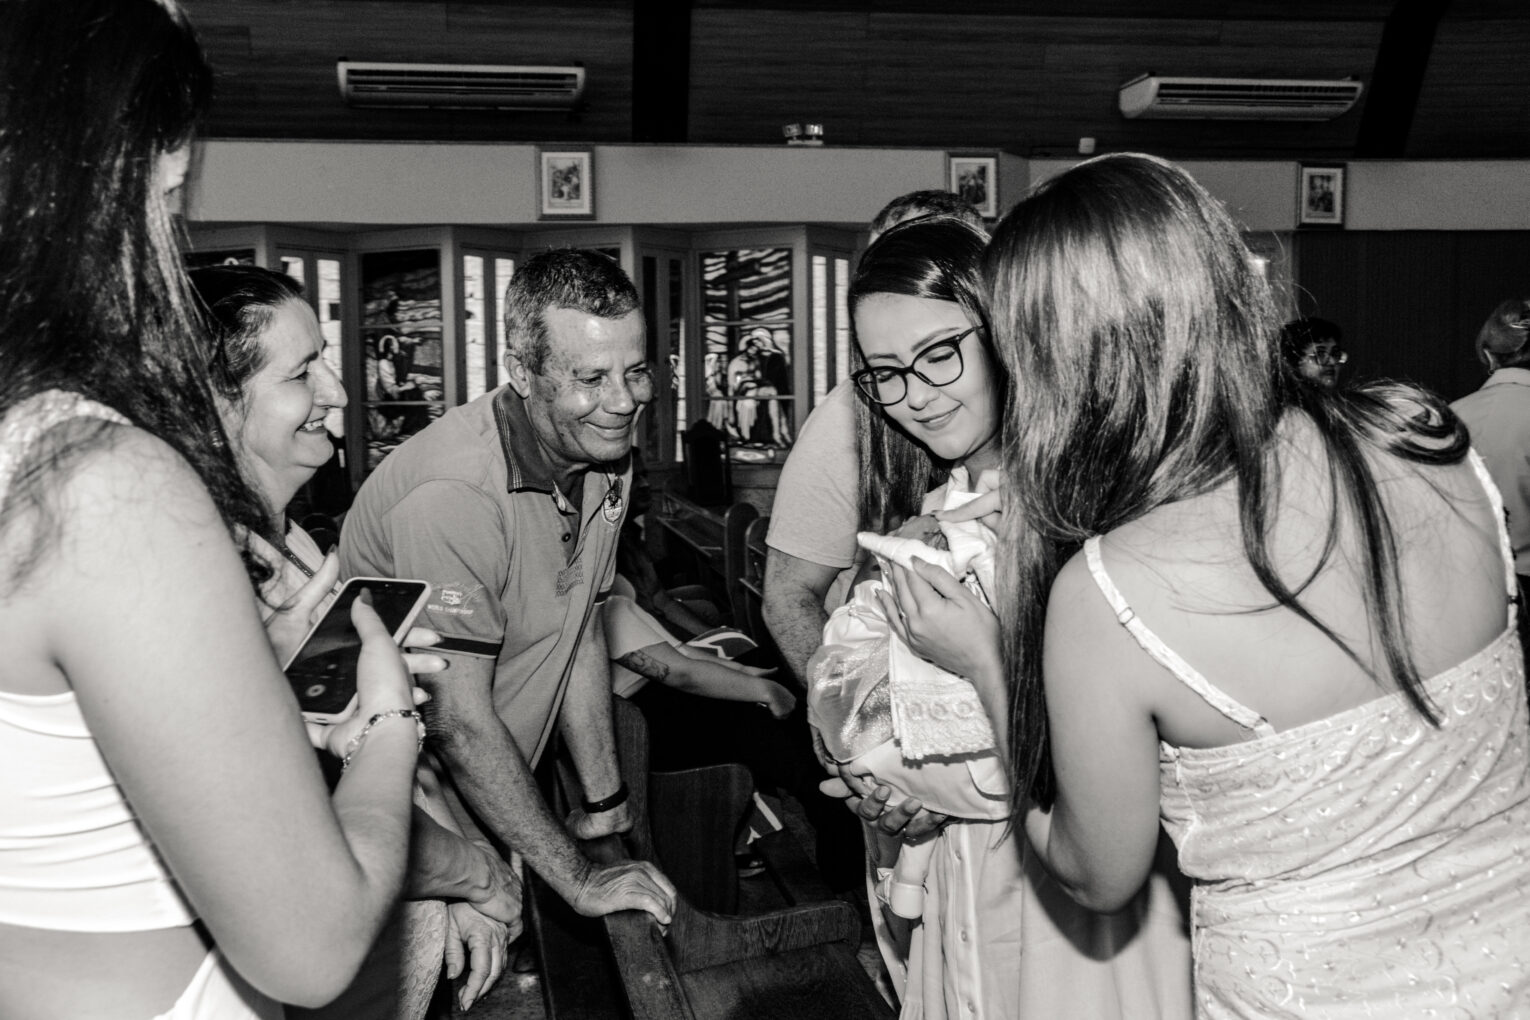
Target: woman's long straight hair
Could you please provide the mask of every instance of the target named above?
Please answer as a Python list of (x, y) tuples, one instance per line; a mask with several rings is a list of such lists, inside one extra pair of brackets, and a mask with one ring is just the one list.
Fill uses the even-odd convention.
[[(0, 6), (0, 310), (0, 415), (44, 389), (70, 390), (112, 407), (177, 450), (195, 468), (229, 526), (261, 527), (261, 504), (241, 478), (223, 432), (208, 381), (202, 347), (194, 341), (195, 318), (159, 173), (160, 157), (188, 145), (195, 125), (211, 99), (212, 75), (188, 22), (174, 0), (18, 0)], [(29, 550), (6, 571), (16, 581), (35, 565), (56, 535), (58, 518), (48, 505), (61, 471), (98, 442), (101, 431), (66, 448), (51, 443), (19, 471), (0, 505), (0, 528), (27, 512), (39, 526)], [(247, 558), (255, 578), (263, 572)]]
[[(1272, 599), (1318, 628), (1364, 667), (1360, 656), (1300, 603), (1301, 592), (1333, 554), (1342, 516), (1357, 527), (1368, 611), (1391, 674), (1420, 714), (1435, 722), (1411, 654), (1401, 605), (1395, 537), (1365, 454), (1375, 448), (1424, 464), (1455, 463), (1467, 453), (1465, 431), (1442, 401), (1410, 387), (1385, 383), (1340, 393), (1299, 381), (1280, 371), (1276, 309), (1236, 227), (1219, 204), (1181, 169), (1149, 156), (1127, 154), (1092, 159), (1043, 184), (1001, 222), (985, 262), (994, 341), (1018, 389), (1006, 412), (1003, 442), (1008, 503), (1004, 517), (1001, 614), (1013, 685), (1011, 729), (1017, 803), (1028, 794), (1045, 805), (1053, 796), (1039, 641), (1051, 586), (1064, 562), (1091, 536), (1104, 534), (1163, 506), (1236, 479), (1244, 555)], [(1323, 553), (1313, 575), (1291, 585), (1276, 572), (1268, 547), (1279, 469), (1271, 449), (1281, 417), (1294, 409), (1308, 416), (1322, 438), (1334, 493)]]
[[(952, 302), (960, 306), (971, 322), (982, 325), (981, 264), (988, 236), (979, 228), (955, 217), (923, 217), (894, 226), (883, 234), (863, 253), (851, 282), (847, 302), (852, 314), (861, 301), (880, 293)], [(925, 447), (911, 438), (882, 410), (857, 389), (856, 416), (857, 442), (861, 475), (859, 517), (861, 530), (882, 531), (901, 519), (919, 514), (924, 496), (945, 479), (951, 465), (933, 458)], [(999, 390), (995, 403), (1002, 407), (1005, 391), (999, 364), (985, 329), (980, 331)], [(857, 339), (857, 366), (863, 363)]]

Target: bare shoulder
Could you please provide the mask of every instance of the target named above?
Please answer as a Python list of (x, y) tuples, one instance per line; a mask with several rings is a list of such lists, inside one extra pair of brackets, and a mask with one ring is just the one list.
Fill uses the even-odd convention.
[(209, 501), (205, 488), (191, 466), (169, 443), (136, 426), (111, 424), (102, 427), (100, 439), (79, 453), (70, 469), (61, 480), (60, 490), (96, 500), (118, 500), (146, 493), (159, 493), (162, 501), (194, 494), (200, 497), (199, 502)]
[(1091, 571), (1083, 550), (1079, 550), (1063, 566), (1053, 581), (1047, 605), (1044, 642), (1045, 653), (1049, 661), (1056, 663), (1063, 659), (1094, 662), (1100, 655), (1109, 656), (1119, 650), (1112, 648), (1119, 630), (1114, 611)]
[(122, 539), (140, 522), (165, 516), (184, 525), (222, 524), (196, 471), (166, 442), (135, 426), (78, 418), (58, 426), (41, 439), (32, 457), (28, 490), (9, 507), (11, 518), (1, 539), (7, 564), (36, 564), (59, 552), (67, 558), (95, 536)]

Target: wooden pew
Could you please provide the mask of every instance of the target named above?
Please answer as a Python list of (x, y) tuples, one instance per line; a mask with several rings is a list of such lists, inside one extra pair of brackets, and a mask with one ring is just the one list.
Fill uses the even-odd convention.
[(774, 642), (765, 624), (763, 612), (765, 567), (768, 552), (766, 541), (770, 518), (767, 514), (750, 521), (743, 534), (738, 557), (740, 564), (739, 574), (731, 591), (733, 612), (736, 625), (761, 648), (776, 654)]
[(687, 564), (691, 581), (708, 586), (721, 610), (732, 611), (735, 603), (732, 591), (745, 570), (744, 555), (746, 530), (760, 515), (750, 503), (736, 503), (721, 511), (701, 506), (676, 493), (664, 492), (657, 497), (650, 515), (658, 526), (658, 547), (654, 557)]
[[(893, 1014), (855, 957), (862, 929), (852, 906), (832, 898), (789, 832), (774, 833), (753, 844), (766, 860), (784, 906), (759, 914), (739, 916), (699, 908), (695, 897), (725, 903), (738, 884), (732, 858), (734, 825), (749, 797), (748, 775), (739, 765), (654, 775), (648, 784), (635, 777), (647, 772), (646, 728), (638, 711), (619, 699), (617, 712), (622, 771), (630, 787), (637, 822), (626, 840), (613, 836), (584, 842), (581, 850), (598, 863), (612, 863), (632, 855), (656, 859), (689, 896), (683, 894), (667, 933), (647, 913), (628, 911), (597, 919), (578, 918), (543, 882), (528, 874), (528, 892), (539, 955), (545, 1016), (561, 1020), (627, 1016), (644, 1020), (742, 1020), (789, 1017), (831, 1020), (889, 1020)], [(550, 792), (556, 810), (578, 800), (577, 781), (570, 770), (558, 769)], [(477, 1020), (504, 1020), (510, 1012), (497, 1008), (498, 990), (471, 1011)]]

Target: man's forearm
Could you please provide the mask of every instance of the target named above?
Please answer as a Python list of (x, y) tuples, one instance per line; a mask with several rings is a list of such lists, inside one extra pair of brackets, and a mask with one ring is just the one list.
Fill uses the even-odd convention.
[(593, 866), (578, 849), (548, 808), (522, 755), (507, 730), (496, 722), (455, 734), (439, 748), (457, 789), (475, 815), (503, 845), (520, 853), (528, 864), (565, 899), (570, 899), (588, 877)]
[(612, 710), (612, 684), (603, 623), (598, 609), (587, 628), (572, 665), (572, 672), (560, 711), (559, 724), (566, 748), (578, 774), (587, 800), (597, 801), (616, 793), (622, 781), (615, 743)]
[(823, 629), (829, 617), (822, 607), (822, 596), (807, 590), (789, 590), (766, 599), (764, 611), (767, 626), (786, 664), (799, 686), (805, 687), (807, 662), (822, 643)]

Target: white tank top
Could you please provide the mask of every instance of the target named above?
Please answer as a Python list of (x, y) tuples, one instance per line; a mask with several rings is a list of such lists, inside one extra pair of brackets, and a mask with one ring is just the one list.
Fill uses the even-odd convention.
[[(94, 932), (129, 932), (189, 925), (196, 918), (134, 816), (91, 735), (73, 693), (35, 696), (0, 691), (0, 922), (43, 929)], [(127, 425), (127, 419), (111, 409), (70, 393), (49, 390), (14, 407), (0, 423), (0, 502), (17, 468), (37, 439), (60, 423), (82, 416)]]

